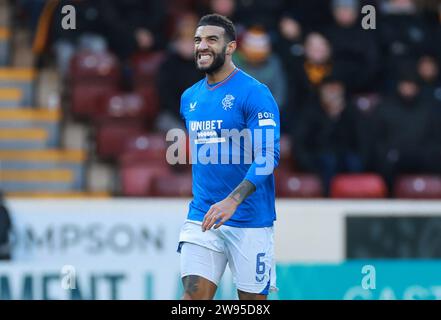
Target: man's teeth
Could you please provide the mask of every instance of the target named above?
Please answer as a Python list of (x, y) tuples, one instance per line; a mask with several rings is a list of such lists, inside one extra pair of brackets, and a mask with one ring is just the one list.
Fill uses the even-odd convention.
[(212, 56), (209, 54), (200, 54), (199, 57), (200, 60), (207, 60)]

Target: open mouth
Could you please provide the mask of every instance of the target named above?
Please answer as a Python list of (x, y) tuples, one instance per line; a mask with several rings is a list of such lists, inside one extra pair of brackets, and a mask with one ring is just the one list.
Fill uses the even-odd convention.
[(209, 62), (212, 57), (212, 54), (208, 53), (199, 53), (197, 57), (198, 57), (198, 62), (203, 63)]

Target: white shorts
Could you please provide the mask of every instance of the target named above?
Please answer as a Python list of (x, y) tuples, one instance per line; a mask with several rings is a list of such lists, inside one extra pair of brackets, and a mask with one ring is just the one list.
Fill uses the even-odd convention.
[(237, 289), (244, 292), (268, 295), (270, 290), (276, 290), (276, 277), (274, 259), (274, 236), (273, 227), (253, 228), (239, 228), (222, 225), (219, 229), (211, 229), (205, 232), (201, 231), (201, 222), (193, 221), (186, 221), (181, 230), (178, 250), (181, 254), (181, 277), (192, 275), (198, 275), (218, 285), (228, 263)]

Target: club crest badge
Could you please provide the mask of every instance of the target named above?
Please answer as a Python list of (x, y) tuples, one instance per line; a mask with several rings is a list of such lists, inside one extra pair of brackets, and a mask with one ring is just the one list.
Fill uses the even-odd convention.
[(235, 97), (230, 94), (228, 94), (223, 98), (222, 102), (222, 106), (225, 111), (232, 109), (233, 104), (235, 99)]

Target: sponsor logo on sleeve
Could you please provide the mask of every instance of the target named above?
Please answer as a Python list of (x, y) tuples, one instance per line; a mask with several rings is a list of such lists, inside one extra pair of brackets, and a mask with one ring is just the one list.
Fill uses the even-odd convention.
[(276, 127), (277, 125), (275, 121), (274, 120), (274, 114), (269, 112), (259, 112), (258, 115), (258, 125), (261, 126), (272, 126)]

